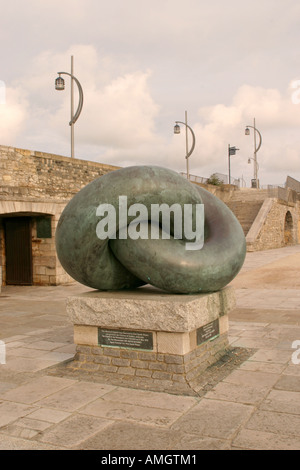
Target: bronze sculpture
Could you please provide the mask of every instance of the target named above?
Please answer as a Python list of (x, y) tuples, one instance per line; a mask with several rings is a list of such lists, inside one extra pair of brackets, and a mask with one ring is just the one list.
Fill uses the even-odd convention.
[[(56, 236), (56, 248), (59, 259), (64, 269), (76, 280), (85, 285), (100, 290), (132, 289), (148, 283), (169, 292), (181, 294), (213, 292), (225, 287), (238, 273), (244, 262), (246, 251), (246, 245), (244, 233), (237, 219), (227, 206), (218, 198), (203, 188), (193, 184), (171, 170), (155, 166), (133, 166), (108, 173), (91, 182), (76, 194), (63, 211), (57, 227)], [(154, 239), (150, 237), (133, 239), (119, 235), (126, 230), (120, 221), (124, 220), (120, 213), (120, 196), (125, 197), (129, 207), (136, 204), (142, 205), (150, 212), (151, 206), (165, 204), (171, 207), (175, 204), (183, 209), (188, 205), (197, 206), (204, 205), (204, 238), (202, 248), (190, 250), (186, 249), (186, 238), (179, 239), (174, 236), (174, 218), (171, 213), (171, 239)], [(100, 219), (98, 208), (100, 204), (105, 208), (113, 207), (116, 215), (116, 235), (106, 239), (100, 239), (96, 229)], [(135, 218), (129, 215), (125, 223), (130, 224)], [(146, 225), (151, 221), (143, 221)], [(142, 230), (142, 222), (138, 228)]]

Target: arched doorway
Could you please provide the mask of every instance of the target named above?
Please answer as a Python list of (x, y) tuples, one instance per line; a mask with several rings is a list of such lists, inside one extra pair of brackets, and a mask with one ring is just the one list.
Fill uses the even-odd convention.
[[(55, 248), (55, 240), (54, 235), (57, 222), (62, 209), (66, 204), (43, 203), (20, 201), (0, 201), (0, 269), (2, 272), (2, 281), (3, 285), (57, 285), (57, 260)], [(61, 280), (64, 274), (60, 270)]]
[(284, 231), (284, 245), (291, 245), (294, 243), (293, 230), (293, 219), (290, 211), (287, 211), (286, 216), (285, 214)]

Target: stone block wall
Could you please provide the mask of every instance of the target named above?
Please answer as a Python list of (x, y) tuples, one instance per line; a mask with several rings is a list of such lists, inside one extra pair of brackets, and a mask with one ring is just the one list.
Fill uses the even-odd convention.
[(37, 218), (32, 216), (32, 252), (33, 274), (33, 285), (49, 285), (66, 284), (74, 281), (65, 271), (62, 267), (57, 257), (55, 243), (55, 232), (60, 214), (56, 214), (51, 217), (51, 238), (37, 238)]
[[(57, 204), (49, 203), (33, 203), (29, 201), (20, 202), (4, 201), (0, 201), (0, 264), (2, 271), (3, 284), (5, 285), (6, 281), (6, 261), (5, 244), (4, 221), (6, 215), (16, 215), (29, 214), (31, 221), (32, 249), (32, 259), (33, 285), (52, 285), (63, 284), (73, 282), (72, 278), (67, 274), (60, 264), (56, 255), (55, 240), (55, 233), (57, 224), (62, 211), (65, 206), (64, 203)], [(41, 215), (47, 214), (51, 221), (51, 238), (39, 238), (37, 232), (37, 218)]]
[[(258, 213), (258, 220), (254, 222), (254, 223), (246, 238), (247, 244), (247, 251), (258, 251), (277, 248), (298, 243), (298, 228), (299, 212), (298, 203), (289, 203), (274, 198), (266, 200), (264, 205), (261, 209), (262, 213), (266, 207), (266, 209), (262, 219), (260, 221)], [(292, 225), (288, 227), (286, 225), (286, 218), (288, 213), (290, 213), (292, 221)]]
[(196, 184), (202, 187), (213, 194), (224, 202), (226, 203), (230, 201), (236, 192), (237, 192), (241, 191), (234, 186), (228, 184), (224, 184), (220, 186), (215, 185), (198, 183), (193, 183)]
[[(23, 216), (30, 217), (31, 223), (32, 247), (32, 261), (33, 285), (54, 285), (71, 282), (72, 280), (59, 263), (55, 248), (55, 232), (60, 215), (68, 201), (84, 186), (103, 174), (116, 170), (118, 167), (90, 161), (69, 158), (56, 155), (4, 146), (0, 146), (0, 264), (3, 274), (3, 285), (6, 281), (6, 267), (4, 221), (6, 217), (16, 217)], [(41, 216), (51, 217), (51, 238), (38, 238), (36, 227), (37, 218)]]
[(4, 146), (0, 146), (0, 199), (5, 200), (15, 200), (19, 199), (23, 200), (34, 199), (38, 200), (67, 201), (83, 187), (91, 181), (108, 172), (118, 169), (118, 167), (85, 160), (73, 159), (56, 155)]
[(101, 375), (106, 377), (111, 382), (120, 385), (126, 383), (134, 384), (145, 389), (154, 390), (158, 387), (160, 391), (170, 391), (175, 393), (194, 394), (193, 389), (197, 382), (199, 375), (223, 356), (229, 347), (227, 334), (222, 334), (220, 337), (199, 346), (192, 351), (184, 355), (142, 351), (137, 351), (117, 348), (77, 345), (77, 351), (73, 361), (67, 363), (67, 368), (73, 371), (83, 371)]

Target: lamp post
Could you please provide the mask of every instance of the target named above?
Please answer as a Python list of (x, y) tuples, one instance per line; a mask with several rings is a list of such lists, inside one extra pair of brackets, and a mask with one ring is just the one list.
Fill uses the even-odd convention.
[[(71, 127), (71, 158), (74, 158), (74, 125), (78, 118), (81, 112), (83, 104), (83, 91), (80, 83), (73, 73), (73, 56), (71, 56), (71, 73), (65, 72), (58, 72), (58, 76), (55, 81), (55, 89), (61, 91), (65, 89), (65, 82), (61, 75), (67, 75), (71, 77), (71, 119), (69, 123)], [(79, 101), (77, 109), (74, 114), (74, 80), (77, 85), (79, 93)]]
[[(255, 165), (255, 159), (253, 157), (249, 157), (248, 160), (248, 164), (252, 163), (251, 162), (252, 159)], [(259, 169), (259, 165), (257, 161), (256, 160), (257, 171), (257, 173)]]
[[(245, 135), (250, 135), (250, 131), (249, 127), (254, 129), (254, 159), (253, 157), (254, 163), (254, 176), (255, 186), (257, 190), (259, 188), (258, 171), (259, 165), (258, 167), (257, 157), (257, 153), (261, 146), (262, 142), (262, 138), (261, 134), (257, 128), (256, 129), (255, 119), (254, 117), (254, 125), (252, 126), (250, 125), (246, 126), (245, 131)], [(256, 143), (256, 133), (258, 134), (259, 138), (258, 146)]]
[(236, 151), (240, 150), (239, 149), (235, 147), (231, 147), (229, 143), (228, 146), (228, 162), (229, 178), (229, 184), (231, 184), (231, 169), (230, 158), (232, 155), (236, 155)]
[[(187, 123), (187, 111), (185, 111), (185, 122), (179, 121), (175, 121), (174, 132), (174, 134), (180, 134), (180, 128), (179, 123), (185, 125), (186, 133), (186, 158), (187, 174), (187, 178), (189, 181), (189, 160), (188, 160), (194, 150), (195, 146), (195, 135), (192, 129)], [(188, 129), (190, 130), (192, 137), (192, 143), (191, 148), (192, 149), (188, 150)]]

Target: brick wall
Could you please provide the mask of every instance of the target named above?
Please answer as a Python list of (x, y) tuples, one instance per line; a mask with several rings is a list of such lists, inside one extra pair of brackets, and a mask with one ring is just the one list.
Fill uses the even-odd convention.
[(81, 345), (77, 345), (77, 351), (73, 361), (67, 363), (67, 369), (74, 371), (87, 372), (95, 374), (100, 374), (103, 379), (109, 379), (110, 383), (118, 385), (129, 384), (145, 389), (154, 390), (158, 387), (160, 391), (195, 395), (193, 389), (197, 382), (198, 377), (210, 366), (220, 359), (229, 349), (227, 333), (225, 333), (212, 341), (208, 341), (197, 347), (189, 353), (182, 355), (133, 350), (128, 349)]

